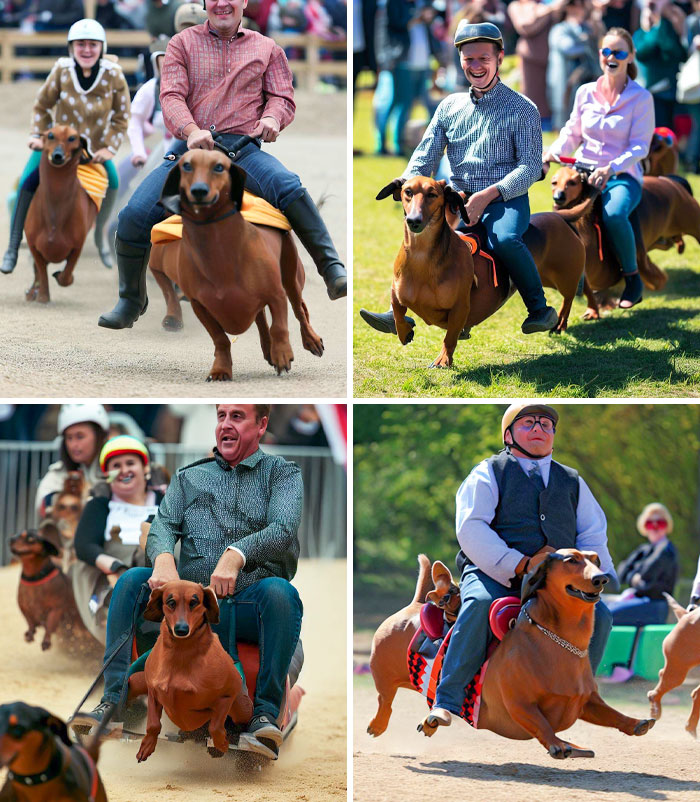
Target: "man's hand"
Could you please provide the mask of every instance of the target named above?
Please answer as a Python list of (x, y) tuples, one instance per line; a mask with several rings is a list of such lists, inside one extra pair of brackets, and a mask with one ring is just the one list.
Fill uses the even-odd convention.
[(38, 137), (31, 136), (28, 141), (28, 147), (33, 150), (39, 151), (43, 150), (44, 144), (42, 138)]
[(131, 165), (135, 167), (140, 167), (144, 165), (146, 161), (146, 157), (140, 154), (135, 154), (130, 157)]
[(214, 141), (211, 132), (207, 130), (203, 130), (196, 128), (187, 136), (187, 149), (202, 149), (213, 150), (214, 146)]
[(101, 148), (92, 155), (92, 159), (93, 163), (103, 163), (112, 159), (113, 159), (114, 155), (108, 148)]
[(475, 193), (470, 196), (465, 205), (469, 220), (469, 225), (472, 226), (478, 222), (487, 206), (500, 195), (497, 188), (492, 186)]
[(590, 176), (587, 182), (602, 192), (607, 184), (608, 180), (613, 176), (613, 169), (609, 166), (596, 168)]
[(240, 553), (231, 549), (227, 549), (220, 558), (211, 576), (210, 585), (219, 599), (234, 594), (238, 575), (243, 566), (244, 562)]
[(279, 123), (275, 118), (267, 116), (269, 117), (263, 117), (259, 120), (250, 136), (255, 137), (259, 137), (266, 142), (274, 142), (277, 138), (280, 131)]
[(153, 572), (148, 582), (149, 587), (154, 590), (162, 586), (168, 582), (178, 580), (179, 578), (173, 555), (166, 552), (157, 556), (154, 562)]

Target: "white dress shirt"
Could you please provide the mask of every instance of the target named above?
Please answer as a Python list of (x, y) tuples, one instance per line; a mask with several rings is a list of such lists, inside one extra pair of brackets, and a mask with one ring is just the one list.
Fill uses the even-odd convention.
[[(456, 498), (456, 529), (458, 542), (462, 550), (477, 567), (493, 579), (507, 587), (515, 576), (515, 569), (525, 555), (513, 548), (509, 547), (490, 525), (495, 515), (499, 499), (499, 491), (495, 476), (488, 460), (484, 460), (475, 467), (459, 488)], [(600, 558), (602, 570), (616, 578), (614, 565), (607, 546), (606, 521), (605, 514), (583, 479), (579, 476), (579, 497), (576, 514), (576, 547), (582, 550), (595, 551)], [(514, 456), (527, 475), (535, 462), (538, 466), (546, 488), (548, 484), (552, 458), (551, 454), (537, 460)]]

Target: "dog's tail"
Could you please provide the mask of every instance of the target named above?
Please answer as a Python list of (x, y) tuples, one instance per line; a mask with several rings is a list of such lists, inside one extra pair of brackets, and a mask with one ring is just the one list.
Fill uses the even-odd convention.
[(679, 621), (683, 618), (686, 613), (686, 609), (681, 605), (668, 593), (664, 592), (663, 594), (667, 601), (672, 611), (676, 617)]
[(418, 554), (419, 571), (415, 594), (412, 603), (424, 603), (426, 599), (426, 595), (433, 587), (431, 572), (431, 562), (425, 554)]

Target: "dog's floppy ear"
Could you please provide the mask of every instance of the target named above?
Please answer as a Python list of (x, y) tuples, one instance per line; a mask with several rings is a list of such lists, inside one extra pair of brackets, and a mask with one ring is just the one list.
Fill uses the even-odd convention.
[(206, 612), (207, 618), (210, 624), (216, 624), (219, 622), (220, 616), (218, 601), (215, 593), (211, 587), (203, 588), (203, 602)]
[(229, 168), (230, 182), (230, 196), (237, 209), (240, 210), (242, 205), (244, 188), (246, 175), (245, 171), (236, 164), (232, 162)]
[(548, 555), (537, 567), (534, 571), (526, 575), (523, 582), (521, 592), (521, 605), (523, 605), (530, 599), (536, 595), (537, 590), (545, 586), (548, 569), (552, 559), (552, 555)]
[(164, 617), (162, 595), (163, 597), (163, 588), (162, 587), (152, 590), (148, 604), (142, 616), (147, 620), (157, 622), (162, 621)]
[(465, 223), (469, 224), (469, 220), (464, 201), (460, 193), (451, 186), (447, 184), (444, 188), (444, 193), (445, 201), (452, 213), (459, 214)]
[(73, 745), (70, 739), (65, 722), (56, 716), (41, 708), (43, 716), (42, 719), (42, 725), (52, 733), (60, 738), (62, 742), (68, 746), (72, 746)]
[(81, 135), (80, 138), (81, 151), (80, 160), (80, 164), (86, 164), (92, 161), (93, 154), (91, 153), (87, 139)]
[(159, 202), (161, 206), (171, 213), (178, 215), (181, 213), (180, 202), (180, 169), (177, 162), (170, 170), (162, 189)]
[(375, 199), (378, 200), (382, 200), (391, 195), (395, 201), (401, 201), (401, 193), (402, 187), (406, 180), (402, 178), (396, 178), (391, 182), (380, 190)]

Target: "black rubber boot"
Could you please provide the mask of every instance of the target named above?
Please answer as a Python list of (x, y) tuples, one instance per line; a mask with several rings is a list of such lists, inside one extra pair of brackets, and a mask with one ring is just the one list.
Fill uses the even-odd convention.
[(328, 295), (332, 301), (347, 296), (347, 274), (346, 269), (339, 258), (328, 231), (314, 203), (306, 190), (303, 195), (287, 207), (284, 212), (290, 223), (294, 232), (313, 259), (317, 269), (326, 284)]
[(628, 309), (637, 304), (642, 300), (643, 294), (643, 284), (638, 271), (630, 274), (623, 274), (625, 282), (625, 287), (619, 301), (619, 307), (623, 309)]
[(106, 195), (103, 201), (95, 223), (94, 241), (99, 253), (101, 261), (106, 268), (112, 268), (113, 264), (111, 250), (108, 244), (105, 244), (103, 233), (104, 226), (108, 222), (116, 202), (118, 192), (118, 188), (108, 188)]
[[(397, 335), (393, 312), (391, 309), (384, 313), (375, 313), (363, 308), (360, 311), (360, 315), (365, 322), (371, 327), (380, 332), (390, 334)], [(407, 315), (405, 319), (409, 326), (415, 329), (415, 320)]]
[(1, 266), (0, 267), (0, 272), (7, 274), (13, 272), (17, 261), (19, 247), (22, 241), (25, 221), (30, 204), (34, 196), (34, 191), (22, 187), (18, 193), (10, 230), (10, 241)]
[(146, 292), (146, 273), (150, 252), (150, 245), (145, 248), (133, 246), (121, 240), (117, 236), (115, 241), (119, 279), (119, 300), (112, 311), (99, 317), (98, 326), (114, 329), (130, 328), (133, 324), (146, 310), (148, 303)]

